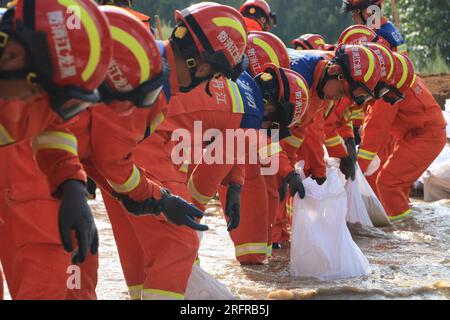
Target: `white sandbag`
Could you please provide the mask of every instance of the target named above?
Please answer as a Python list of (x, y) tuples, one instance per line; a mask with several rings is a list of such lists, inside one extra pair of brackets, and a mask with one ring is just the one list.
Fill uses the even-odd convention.
[(325, 281), (363, 276), (371, 270), (368, 261), (352, 239), (345, 220), (347, 209), (347, 199), (344, 186), (335, 169), (329, 168), (327, 174), (327, 181), (322, 186), (318, 186), (316, 182), (309, 178), (304, 181), (306, 196), (302, 201), (297, 195), (294, 200), (294, 211), (292, 229), (291, 256), (291, 264), (290, 269), (292, 277), (313, 277)]
[(363, 200), (368, 214), (372, 222), (375, 227), (384, 227), (391, 226), (392, 224), (387, 215), (385, 210), (383, 206), (369, 184), (357, 165), (355, 180), (356, 181)]
[(450, 163), (443, 163), (438, 167), (434, 167), (432, 170), (428, 170), (424, 178), (424, 201), (429, 202), (438, 201), (444, 199), (450, 199)]
[(199, 266), (194, 264), (191, 275), (189, 279), (188, 286), (185, 295), (185, 300), (233, 300), (235, 299), (234, 295), (230, 292), (226, 286), (220, 282), (210, 275)]
[(427, 169), (419, 179), (420, 182), (424, 183), (424, 179), (430, 176), (436, 176), (437, 175), (437, 171), (441, 172), (441, 167), (446, 164), (450, 162), (450, 146), (447, 144), (439, 155)]
[[(345, 188), (347, 196), (347, 210), (346, 221), (349, 223), (354, 224), (358, 223), (364, 226), (374, 227), (366, 208), (356, 181), (348, 180), (345, 185)], [(361, 170), (358, 167), (357, 170)]]
[(368, 168), (366, 173), (364, 175), (368, 177), (369, 177), (376, 173), (380, 167), (381, 163), (380, 157), (376, 156), (375, 157), (371, 162)]

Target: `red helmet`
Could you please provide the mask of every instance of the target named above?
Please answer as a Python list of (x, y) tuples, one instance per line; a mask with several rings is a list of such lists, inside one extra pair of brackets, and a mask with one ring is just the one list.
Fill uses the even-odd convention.
[(345, 80), (345, 88), (347, 95), (353, 99), (360, 106), (364, 105), (376, 97), (374, 91), (381, 77), (381, 66), (378, 57), (369, 49), (365, 47), (357, 45), (342, 45), (336, 50), (335, 57), (332, 61), (340, 65), (343, 72), (343, 77)]
[(372, 5), (380, 5), (384, 3), (384, 0), (343, 0), (343, 11), (348, 13), (354, 10), (367, 8)]
[[(112, 53), (110, 42), (111, 38), (106, 18), (91, 0), (72, 0), (69, 4), (65, 1), (52, 1), (18, 0), (15, 16), (15, 28), (19, 33), (24, 28), (37, 34), (44, 34), (48, 42), (54, 74), (50, 76), (53, 83), (59, 86), (75, 86), (92, 92), (103, 82), (108, 68)], [(76, 6), (79, 10), (70, 11)]]
[(3, 46), (0, 50), (0, 56), (11, 34), (27, 49), (27, 65), (22, 72), (35, 76), (35, 80), (50, 93), (51, 105), (58, 114), (65, 119), (69, 119), (87, 107), (86, 101), (91, 102), (98, 102), (100, 97), (96, 89), (104, 80), (111, 58), (111, 35), (109, 31), (107, 19), (98, 9), (95, 3), (89, 0), (53, 1), (19, 0), (3, 18), (0, 26)]
[(191, 71), (194, 70), (197, 62), (194, 54), (186, 49), (191, 47), (193, 43), (197, 52), (201, 57), (203, 61), (207, 62), (214, 66), (217, 70), (228, 78), (235, 80), (247, 67), (242, 65), (246, 60), (245, 55), (248, 33), (243, 17), (237, 10), (229, 6), (211, 2), (204, 2), (190, 6), (183, 10), (175, 12), (175, 17), (178, 24), (172, 35), (172, 39), (177, 43)]
[(255, 31), (249, 33), (248, 42), (246, 53), (249, 60), (249, 71), (254, 76), (262, 72), (264, 67), (267, 63), (271, 63), (279, 67), (286, 68), (290, 68), (290, 61), (286, 46), (283, 41), (273, 34), (266, 32)]
[(370, 49), (377, 56), (380, 63), (381, 69), (381, 77), (375, 89), (375, 97), (378, 99), (388, 92), (393, 87), (394, 81), (395, 60), (393, 54), (391, 50), (379, 44), (375, 43), (369, 43), (364, 46)]
[(389, 91), (383, 95), (383, 99), (387, 102), (394, 104), (401, 101), (405, 99), (404, 95), (409, 88), (413, 85), (416, 78), (415, 71), (412, 63), (409, 58), (395, 52), (393, 52), (393, 57), (395, 61), (395, 64), (393, 76), (393, 84), (389, 87)]
[(132, 101), (136, 107), (149, 107), (153, 105), (160, 93), (164, 83), (167, 79), (168, 73), (167, 68), (164, 63), (155, 40), (148, 29), (133, 15), (127, 11), (118, 7), (112, 6), (101, 6), (100, 9), (108, 19), (113, 40), (113, 58), (105, 81), (100, 90), (105, 100), (111, 100)]
[(388, 48), (390, 47), (389, 43), (381, 37), (380, 37), (371, 29), (366, 26), (362, 25), (353, 25), (344, 30), (341, 34), (338, 40), (338, 44), (344, 44), (359, 45), (368, 43), (373, 42), (377, 42)]
[(248, 0), (241, 6), (240, 10), (241, 14), (246, 17), (260, 19), (259, 15), (263, 15), (266, 20), (266, 24), (262, 27), (264, 31), (270, 31), (271, 27), (277, 25), (277, 18), (276, 14), (272, 13), (271, 9), (269, 5), (266, 1), (262, 0)]
[(290, 43), (298, 50), (326, 50), (327, 46), (325, 40), (321, 35), (317, 34), (305, 34), (294, 40)]
[(275, 105), (277, 110), (268, 116), (265, 120), (271, 120), (281, 125), (281, 127), (291, 127), (300, 124), (303, 120), (305, 114), (309, 105), (309, 91), (307, 82), (301, 75), (291, 69), (279, 68), (273, 64), (269, 64), (264, 67), (264, 72), (256, 76), (255, 79), (262, 91), (265, 100)]

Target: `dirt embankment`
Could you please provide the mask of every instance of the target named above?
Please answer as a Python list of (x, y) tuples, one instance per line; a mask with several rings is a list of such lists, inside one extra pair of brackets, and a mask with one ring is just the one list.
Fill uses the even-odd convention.
[(443, 110), (444, 110), (445, 106), (446, 100), (450, 99), (450, 74), (443, 74), (439, 75), (435, 75), (423, 76), (423, 77), (426, 82), (428, 87)]

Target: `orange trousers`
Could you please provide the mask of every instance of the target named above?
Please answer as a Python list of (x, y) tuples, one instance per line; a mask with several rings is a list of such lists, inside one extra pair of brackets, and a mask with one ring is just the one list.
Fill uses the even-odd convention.
[(0, 300), (4, 300), (4, 295), (3, 280), (3, 276), (1, 270), (0, 273)]
[(420, 177), (436, 158), (440, 154), (446, 143), (446, 133), (445, 128), (426, 128), (422, 129), (414, 130), (409, 131), (403, 139), (397, 141), (396, 147), (377, 177), (376, 185), (380, 199), (388, 214), (392, 220), (401, 219), (411, 213), (409, 202), (409, 196), (411, 185)]
[[(129, 290), (131, 299), (137, 300), (142, 299), (148, 300), (153, 299), (183, 299), (199, 246), (199, 240), (197, 234), (192, 230), (186, 227), (179, 227), (169, 223), (162, 216), (158, 217), (147, 216), (143, 217), (135, 217), (128, 213), (119, 202), (106, 193), (102, 192), (104, 201), (113, 230), (123, 271)], [(185, 184), (174, 183), (166, 185), (173, 193), (187, 198), (187, 189)]]
[[(180, 227), (167, 222), (162, 214), (157, 217), (150, 216), (136, 217), (128, 213), (124, 207), (107, 193), (103, 192), (104, 201), (113, 230), (124, 274), (132, 299), (158, 300), (163, 299), (183, 299), (199, 247), (199, 241), (197, 233), (188, 227)], [(158, 182), (173, 193), (189, 200), (190, 196), (187, 188), (185, 174), (181, 175), (179, 180), (170, 158), (170, 149), (164, 150), (160, 140), (150, 138), (144, 141), (136, 150), (134, 154), (137, 163), (145, 169), (148, 177), (153, 181)]]
[[(246, 177), (241, 196), (240, 224), (237, 229), (230, 232), (230, 236), (235, 246), (235, 252), (237, 260), (243, 265), (262, 264), (267, 262), (269, 239), (269, 203), (268, 190), (266, 184), (266, 179), (260, 173), (260, 165), (245, 165)], [(220, 199), (223, 208), (225, 211), (227, 187), (221, 187), (219, 191)]]
[(273, 234), (276, 220), (277, 213), (279, 205), (279, 194), (278, 190), (280, 183), (278, 175), (274, 175), (270, 176), (264, 176), (264, 177), (266, 183), (268, 199), (269, 218), (268, 223), (268, 256), (270, 257), (272, 254)]
[(380, 159), (380, 165), (379, 169), (372, 175), (365, 178), (369, 183), (378, 198), (380, 198), (380, 195), (377, 188), (376, 183), (378, 177), (383, 167), (386, 163), (394, 151), (396, 144), (396, 140), (397, 139), (390, 135), (389, 140), (388, 140), (377, 154), (377, 155)]
[(0, 203), (0, 209), (4, 223), (0, 227), (0, 258), (3, 268), (4, 275), (12, 298), (29, 300), (48, 299), (60, 300), (65, 299), (67, 288), (67, 269), (70, 264), (70, 255), (64, 251), (60, 240), (58, 225), (58, 214), (59, 202), (51, 197), (49, 188), (46, 178), (39, 169), (33, 157), (30, 142), (25, 142), (20, 144), (0, 149), (0, 155), (2, 162), (0, 169), (0, 192), (2, 196)]
[(273, 243), (283, 244), (282, 243), (290, 240), (289, 225), (289, 221), (287, 209), (287, 204), (289, 196), (287, 194), (286, 197), (283, 201), (279, 203), (277, 210), (275, 222), (273, 230)]

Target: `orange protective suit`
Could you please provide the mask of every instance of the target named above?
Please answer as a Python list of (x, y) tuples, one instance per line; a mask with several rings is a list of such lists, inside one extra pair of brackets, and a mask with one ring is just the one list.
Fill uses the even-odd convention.
[[(205, 84), (187, 94), (180, 94), (172, 97), (166, 121), (148, 138), (139, 145), (135, 153), (136, 161), (156, 181), (172, 192), (188, 200), (192, 198), (199, 207), (203, 208), (205, 199), (211, 199), (221, 182), (230, 178), (230, 182), (242, 184), (243, 180), (242, 174), (232, 175), (233, 165), (211, 165), (213, 173), (208, 170), (208, 179), (198, 179), (195, 173), (190, 183), (186, 184), (187, 176), (185, 168), (181, 163), (175, 165), (172, 159), (172, 151), (177, 144), (171, 137), (175, 130), (179, 129), (188, 134), (188, 138), (199, 138), (199, 140), (182, 141), (187, 149), (199, 151), (201, 157), (203, 146), (202, 136), (204, 131), (213, 128), (219, 130), (225, 137), (225, 130), (239, 128), (242, 115), (234, 112), (227, 101), (231, 101), (226, 80), (212, 80), (210, 88), (213, 98), (205, 94)], [(111, 220), (126, 280), (132, 299), (170, 299), (183, 298), (192, 267), (196, 259), (199, 243), (197, 233), (191, 229), (168, 224), (163, 218), (147, 217), (137, 218), (129, 215), (107, 195), (105, 201)], [(201, 121), (202, 129), (196, 129), (194, 121)]]
[(260, 23), (253, 19), (246, 17), (244, 17), (244, 20), (246, 25), (249, 32), (254, 31), (263, 31), (262, 27), (261, 27)]
[[(163, 121), (168, 109), (168, 98), (163, 92), (153, 107), (148, 109), (137, 109), (131, 103), (123, 102), (114, 102), (109, 105), (101, 104), (85, 112), (79, 116), (79, 120), (72, 129), (80, 143), (79, 150), (79, 156), (89, 176), (97, 183), (104, 193), (117, 193), (127, 195), (132, 199), (139, 202), (151, 198), (160, 199), (160, 185), (135, 161), (134, 153), (140, 141), (144, 139), (146, 132), (153, 133)], [(81, 272), (85, 277), (91, 295), (95, 292), (95, 288), (97, 276), (98, 262), (95, 258), (81, 265)], [(178, 92), (177, 74), (175, 69), (171, 74), (165, 89), (174, 94)], [(165, 41), (165, 57), (170, 65), (175, 66), (173, 53), (169, 43)], [(122, 209), (122, 213), (128, 215), (126, 211)], [(110, 202), (117, 201), (112, 198)], [(112, 214), (108, 210), (108, 215)]]
[(137, 18), (149, 29), (150, 29), (150, 17), (144, 14), (134, 10), (130, 8), (122, 8), (124, 9), (133, 15)]
[(414, 82), (405, 95), (405, 100), (393, 106), (382, 101), (377, 101), (368, 115), (364, 125), (363, 139), (358, 154), (358, 162), (363, 172), (367, 171), (368, 167), (391, 133), (397, 139), (394, 151), (382, 168), (375, 183), (382, 202), (391, 220), (396, 221), (400, 220), (411, 214), (409, 203), (410, 186), (417, 180), (441, 152), (446, 142), (446, 124), (440, 108), (421, 78), (417, 76)]
[[(0, 246), (0, 257), (7, 282), (13, 299), (65, 299), (67, 289), (67, 269), (70, 264), (70, 255), (63, 250), (58, 227), (58, 218), (59, 200), (51, 195), (57, 195), (58, 188), (65, 181), (70, 179), (85, 181), (86, 176), (77, 155), (77, 141), (70, 131), (70, 123), (65, 123), (52, 111), (45, 94), (38, 94), (24, 100), (1, 100), (0, 129), (1, 143), (4, 148), (0, 148), (2, 158), (0, 188), (3, 195), (0, 212), (4, 222), (0, 227), (0, 243), (9, 244)], [(34, 154), (31, 146), (33, 137)]]

